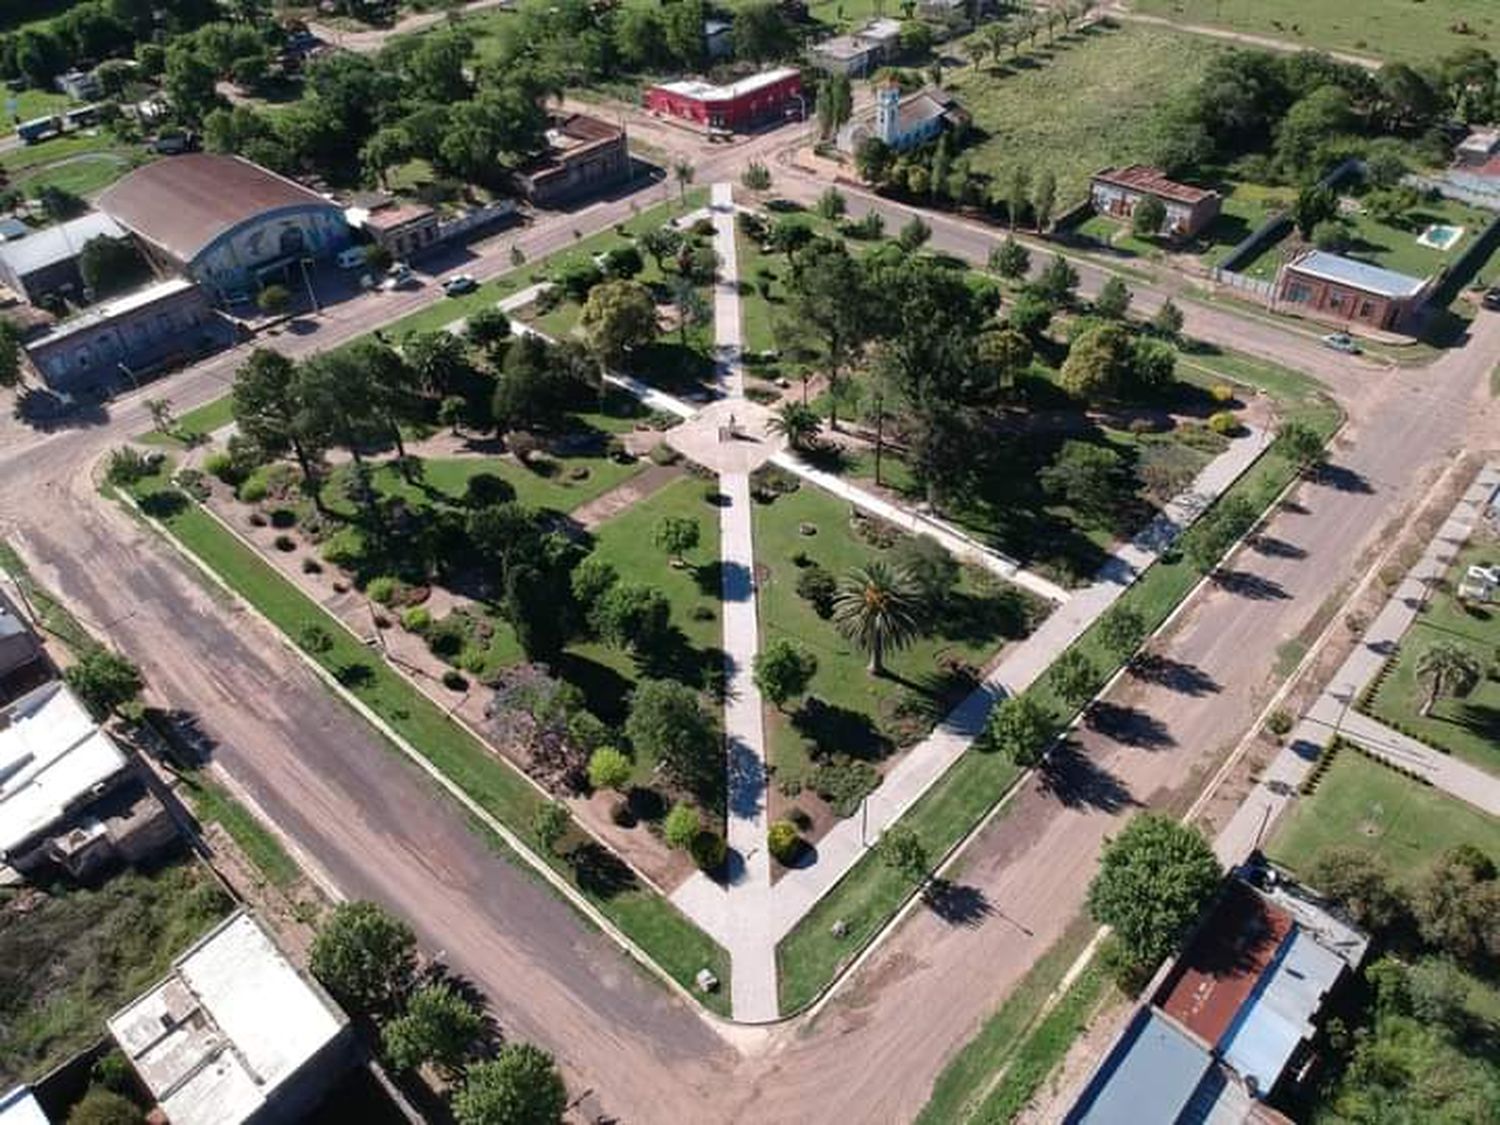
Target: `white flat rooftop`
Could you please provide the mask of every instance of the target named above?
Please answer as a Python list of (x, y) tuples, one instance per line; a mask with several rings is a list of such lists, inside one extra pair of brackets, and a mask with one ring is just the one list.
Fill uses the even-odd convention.
[(0, 1125), (50, 1125), (49, 1120), (29, 1088), (25, 1086), (17, 1086), (0, 1097)]
[(338, 1036), (348, 1023), (343, 1013), (297, 971), (252, 916), (241, 911), (227, 920), (177, 959), (171, 976), (108, 1021), (109, 1030), (173, 1125), (236, 1125), (254, 1116), (274, 1093)]
[(56, 325), (45, 335), (32, 342), (28, 347), (49, 344), (78, 332), (169, 298), (184, 291), (196, 288), (196, 282), (183, 278), (171, 278), (152, 283), (117, 297), (102, 302)]
[(127, 767), (125, 756), (110, 738), (97, 727), (82, 704), (63, 683), (55, 681), (35, 689), (0, 712), (0, 854), (9, 851), (61, 820), (74, 803)]
[(659, 84), (657, 88), (682, 96), (705, 102), (729, 101), (774, 84), (799, 73), (797, 69), (788, 67), (775, 69), (745, 78), (726, 86), (719, 86), (700, 80), (684, 80)]

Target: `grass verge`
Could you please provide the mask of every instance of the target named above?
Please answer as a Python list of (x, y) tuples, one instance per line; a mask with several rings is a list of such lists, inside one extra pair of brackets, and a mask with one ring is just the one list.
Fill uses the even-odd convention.
[[(786, 1015), (809, 1005), (871, 940), (916, 887), (869, 852), (786, 934), (778, 948), (781, 1011)], [(971, 748), (904, 815), (901, 822), (917, 834), (932, 857), (946, 856), (1008, 792), (1021, 773), (1005, 756)], [(1134, 609), (1150, 629), (1154, 631), (1202, 577), (1186, 560), (1169, 554), (1148, 568), (1116, 604)], [(1219, 498), (1240, 497), (1261, 513), (1296, 476), (1296, 466), (1272, 446)], [(1278, 370), (1276, 375), (1284, 417), (1311, 426), (1326, 439), (1338, 427), (1338, 407), (1319, 394), (1315, 383)], [(1095, 668), (1097, 690), (1121, 664), (1121, 657), (1106, 644), (1096, 623), (1073, 644)], [(1046, 673), (1027, 691), (1052, 717), (1054, 729), (1060, 734), (1076, 711), (1061, 699)], [(1260, 386), (1259, 364), (1239, 367), (1240, 381)], [(831, 930), (836, 920), (845, 921), (845, 937), (835, 937)]]
[[(374, 660), (358, 640), (228, 531), (215, 518), (159, 475), (139, 482), (130, 492), (145, 510), (161, 522), (177, 542), (195, 555), (290, 639), (317, 625), (331, 638), (331, 646), (312, 657), (491, 816), (524, 838), (544, 797), (420, 691), (382, 661)], [(692, 990), (695, 973), (707, 966), (724, 984), (718, 992), (701, 998), (707, 1008), (727, 1015), (729, 968), (727, 953), (660, 896), (631, 877), (628, 887), (615, 862), (601, 878), (597, 867), (579, 868), (562, 857), (537, 851), (540, 856), (686, 989)]]

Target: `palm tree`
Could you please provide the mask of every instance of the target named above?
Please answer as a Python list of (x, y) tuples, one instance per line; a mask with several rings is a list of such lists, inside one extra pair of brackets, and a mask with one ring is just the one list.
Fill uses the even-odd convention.
[(1458, 694), (1473, 686), (1482, 674), (1479, 661), (1468, 649), (1449, 641), (1438, 641), (1422, 652), (1415, 665), (1416, 678), (1428, 682), (1428, 694), (1420, 710), (1422, 717), (1428, 716), (1438, 699), (1445, 693)]
[(695, 170), (692, 164), (685, 160), (680, 160), (675, 163), (673, 170), (674, 177), (679, 187), (681, 201), (685, 203), (686, 192), (688, 187), (693, 181), (695, 177)]
[(804, 451), (813, 445), (822, 429), (818, 413), (806, 403), (787, 402), (768, 420), (767, 427), (771, 432), (784, 436), (793, 450)]
[(883, 657), (886, 649), (900, 649), (912, 643), (921, 634), (922, 604), (916, 584), (908, 571), (877, 560), (850, 572), (841, 583), (834, 600), (833, 621), (843, 636), (869, 655), (868, 671), (874, 676), (884, 675)]

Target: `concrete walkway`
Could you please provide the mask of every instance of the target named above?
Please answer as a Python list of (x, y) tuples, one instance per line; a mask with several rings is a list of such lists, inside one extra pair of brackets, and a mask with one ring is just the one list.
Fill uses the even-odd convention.
[[(720, 473), (720, 521), (723, 642), (726, 678), (725, 727), (727, 796), (726, 827), (730, 854), (728, 886), (721, 887), (705, 877), (693, 880), (698, 896), (693, 905), (717, 915), (719, 938), (732, 957), (731, 999), (734, 1018), (743, 1022), (774, 1021), (779, 1013), (774, 934), (770, 930), (771, 865), (767, 845), (767, 774), (763, 702), (752, 675), (759, 644), (749, 472), (737, 468)], [(716, 381), (725, 396), (724, 407), (743, 406), (742, 329), (735, 236), (735, 213), (730, 184), (715, 183), (711, 192), (715, 247), (720, 259), (720, 274), (714, 296)]]
[(1418, 773), (1435, 786), (1487, 812), (1500, 816), (1500, 780), (1412, 739), (1355, 710), (1358, 701), (1417, 618), (1434, 583), (1442, 578), (1467, 542), (1487, 506), (1500, 494), (1500, 465), (1485, 465), (1368, 629), (1361, 643), (1347, 658), (1294, 730), (1283, 748), (1215, 841), (1215, 851), (1226, 865), (1237, 864), (1263, 842), (1271, 826), (1295, 797), (1317, 760), (1336, 735), (1342, 735), (1389, 763)]

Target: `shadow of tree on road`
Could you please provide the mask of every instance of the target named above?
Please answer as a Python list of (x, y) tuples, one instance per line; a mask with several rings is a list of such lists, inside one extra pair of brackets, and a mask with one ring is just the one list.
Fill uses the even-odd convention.
[(1221, 570), (1214, 575), (1213, 582), (1228, 593), (1252, 600), (1282, 600), (1291, 597), (1284, 588), (1274, 580), (1244, 570)]
[(1141, 681), (1164, 687), (1177, 693), (1196, 697), (1219, 692), (1221, 688), (1213, 678), (1196, 666), (1157, 654), (1143, 654), (1130, 663), (1129, 670), (1132, 677)]
[(984, 923), (994, 912), (993, 906), (982, 888), (966, 884), (958, 884), (942, 878), (935, 878), (929, 882), (922, 894), (924, 904), (943, 921), (950, 925), (968, 928), (976, 928)]
[(1116, 776), (1101, 767), (1073, 742), (1066, 742), (1054, 749), (1039, 773), (1038, 783), (1044, 792), (1049, 793), (1066, 807), (1075, 809), (1090, 808), (1113, 814), (1139, 804)]
[(1153, 749), (1163, 749), (1176, 744), (1165, 724), (1159, 719), (1140, 709), (1100, 700), (1090, 707), (1085, 717), (1085, 723), (1091, 729), (1125, 745)]

